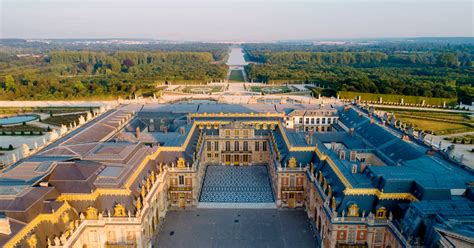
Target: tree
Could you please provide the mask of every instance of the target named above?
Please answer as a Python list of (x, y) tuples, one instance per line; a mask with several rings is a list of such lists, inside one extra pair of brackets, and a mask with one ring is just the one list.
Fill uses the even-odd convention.
[(6, 89), (7, 91), (11, 91), (15, 92), (16, 90), (16, 86), (15, 81), (12, 75), (7, 75), (6, 77), (5, 75), (5, 79)]

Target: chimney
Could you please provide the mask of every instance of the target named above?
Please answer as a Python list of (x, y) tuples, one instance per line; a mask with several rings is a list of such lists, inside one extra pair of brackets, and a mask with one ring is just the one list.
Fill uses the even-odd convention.
[(356, 157), (357, 153), (356, 151), (351, 151), (350, 154), (350, 161), (352, 162), (356, 161)]
[(138, 127), (136, 127), (136, 133), (135, 134), (137, 139), (140, 139), (140, 128)]
[(339, 157), (341, 160), (345, 160), (345, 156), (346, 154), (345, 150), (343, 150), (341, 149), (339, 153)]
[(349, 134), (352, 136), (354, 133), (354, 128), (350, 128), (349, 130)]

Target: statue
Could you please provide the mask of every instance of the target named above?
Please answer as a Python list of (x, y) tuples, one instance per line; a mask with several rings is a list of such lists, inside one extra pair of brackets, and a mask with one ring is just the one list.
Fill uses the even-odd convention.
[(136, 207), (138, 213), (140, 211), (142, 207), (141, 198), (139, 197), (137, 197), (136, 203)]
[(61, 246), (61, 242), (58, 236), (57, 235), (54, 239), (54, 242), (55, 246)]
[(147, 192), (149, 192), (151, 188), (151, 184), (149, 176), (146, 181), (146, 188)]
[(146, 195), (145, 187), (143, 184), (141, 187), (141, 195), (143, 199), (144, 199)]
[(150, 177), (153, 184), (156, 180), (155, 173), (156, 172), (152, 171)]

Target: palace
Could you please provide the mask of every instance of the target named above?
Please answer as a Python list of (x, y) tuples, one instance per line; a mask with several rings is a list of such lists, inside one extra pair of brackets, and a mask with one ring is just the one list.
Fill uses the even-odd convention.
[(241, 105), (188, 103), (184, 104), (136, 104), (122, 105), (108, 111), (74, 131), (65, 135), (35, 154), (21, 160), (0, 173), (0, 246), (6, 247), (150, 247), (168, 211), (217, 205), (224, 203), (253, 204), (267, 207), (304, 209), (314, 229), (319, 245), (323, 247), (407, 247), (418, 246), (465, 247), (474, 245), (474, 176), (472, 170), (449, 161), (430, 148), (390, 127), (380, 118), (356, 106), (301, 104), (249, 104)]

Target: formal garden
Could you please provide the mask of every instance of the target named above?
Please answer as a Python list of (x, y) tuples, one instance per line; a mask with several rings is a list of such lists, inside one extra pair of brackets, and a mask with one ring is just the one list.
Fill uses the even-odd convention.
[(433, 111), (412, 110), (396, 109), (380, 109), (396, 116), (396, 119), (419, 130), (423, 130), (436, 135), (444, 135), (474, 131), (474, 118), (468, 114)]

